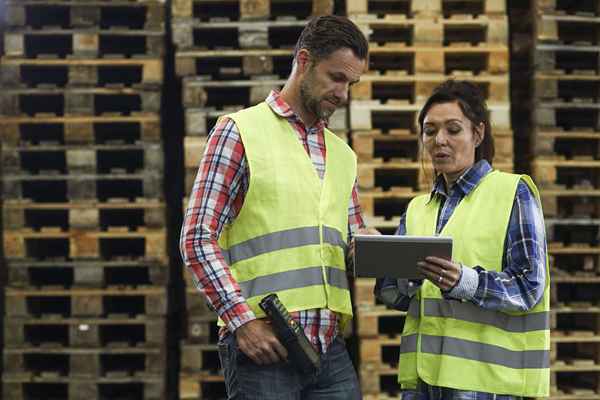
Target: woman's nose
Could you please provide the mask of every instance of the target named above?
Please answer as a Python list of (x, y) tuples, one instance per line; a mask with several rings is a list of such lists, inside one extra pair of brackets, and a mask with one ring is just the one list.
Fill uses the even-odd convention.
[(440, 129), (437, 133), (435, 137), (435, 143), (439, 145), (446, 144), (447, 142), (447, 133), (444, 129)]

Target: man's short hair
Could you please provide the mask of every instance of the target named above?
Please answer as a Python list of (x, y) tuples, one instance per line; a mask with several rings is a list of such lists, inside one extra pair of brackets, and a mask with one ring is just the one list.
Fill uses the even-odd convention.
[(368, 43), (365, 37), (358, 27), (346, 17), (328, 15), (313, 18), (303, 30), (297, 42), (294, 52), (294, 60), (300, 49), (307, 49), (314, 61), (318, 62), (328, 57), (336, 51), (343, 48), (347, 48), (351, 49), (355, 56), (361, 60), (366, 60), (368, 55)]

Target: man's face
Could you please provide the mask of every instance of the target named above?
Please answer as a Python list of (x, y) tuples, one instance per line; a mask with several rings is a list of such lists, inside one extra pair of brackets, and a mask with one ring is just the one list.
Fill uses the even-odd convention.
[(366, 60), (359, 60), (349, 48), (343, 48), (334, 52), (328, 57), (317, 62), (312, 61), (303, 75), (300, 85), (300, 96), (304, 109), (320, 119), (326, 120), (335, 112), (336, 108), (347, 103), (349, 87), (358, 81), (366, 67)]

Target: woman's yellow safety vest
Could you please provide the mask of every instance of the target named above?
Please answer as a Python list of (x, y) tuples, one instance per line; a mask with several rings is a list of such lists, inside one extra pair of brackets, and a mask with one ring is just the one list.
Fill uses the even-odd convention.
[[(487, 310), (467, 301), (444, 299), (440, 290), (426, 279), (410, 304), (403, 332), (400, 351), (399, 380), (403, 388), (415, 388), (419, 378), (430, 385), (457, 389), (527, 397), (549, 396), (549, 356), (550, 342), (549, 319), (549, 282), (548, 263), (546, 259), (546, 284), (542, 300), (528, 312), (506, 312)], [(482, 179), (476, 188), (460, 202), (439, 236), (453, 237), (453, 260), (469, 266), (477, 265), (501, 272), (505, 239), (519, 179), (526, 181), (539, 203), (539, 194), (535, 185), (528, 176), (492, 171)], [(435, 235), (440, 201), (424, 194), (412, 200), (407, 209), (406, 224), (408, 235)]]
[(250, 173), (249, 187), (241, 210), (236, 219), (224, 229), (219, 242), (234, 277), (240, 285), (242, 293), (253, 312), (259, 317), (265, 316), (258, 304), (263, 297), (275, 292), (289, 312), (317, 308), (327, 308), (340, 314), (342, 326), (353, 316), (345, 264), (348, 229), (348, 209), (356, 176), (356, 158), (349, 146), (325, 128), (326, 163), (324, 179), (320, 179), (312, 162), (288, 121), (276, 115), (265, 102), (227, 116), (235, 121), (243, 143)]

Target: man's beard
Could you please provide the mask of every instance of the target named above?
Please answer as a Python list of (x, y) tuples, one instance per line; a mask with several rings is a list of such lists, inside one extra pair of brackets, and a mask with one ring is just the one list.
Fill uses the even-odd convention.
[[(320, 98), (314, 95), (312, 91), (314, 84), (315, 77), (314, 76), (314, 71), (312, 68), (300, 85), (300, 97), (302, 104), (305, 109), (319, 118), (327, 122), (332, 114), (335, 112), (335, 109), (326, 109), (321, 106), (321, 102), (325, 98)], [(337, 99), (331, 99), (331, 103), (337, 104)]]

